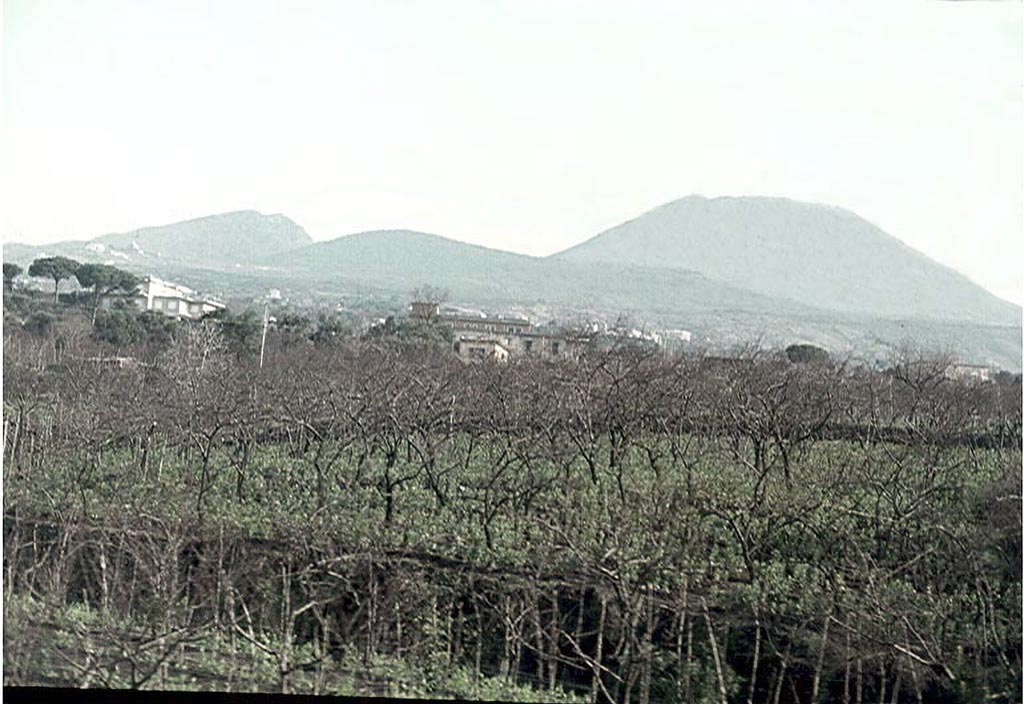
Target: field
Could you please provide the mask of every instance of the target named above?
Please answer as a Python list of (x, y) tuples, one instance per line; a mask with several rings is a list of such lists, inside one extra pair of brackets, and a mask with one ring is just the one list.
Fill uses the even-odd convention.
[(1019, 701), (1021, 696), (1021, 390), (1019, 378), (973, 383), (949, 379), (944, 362), (907, 354), (885, 373), (832, 362), (800, 364), (760, 352), (729, 359), (606, 353), (571, 363), (462, 364), (437, 350), (379, 341), (312, 345), (276, 340), (262, 370), (253, 356), (229, 350), (215, 328), (196, 325), (124, 366), (75, 359), (27, 334), (5, 340), (4, 393), (5, 683), (609, 702), (918, 702)]

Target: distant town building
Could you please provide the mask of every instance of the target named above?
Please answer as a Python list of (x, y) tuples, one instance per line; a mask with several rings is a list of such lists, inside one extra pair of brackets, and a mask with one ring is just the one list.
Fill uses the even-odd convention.
[(605, 325), (593, 334), (592, 343), (596, 349), (604, 351), (620, 351), (652, 352), (662, 348), (662, 339), (657, 333), (649, 333), (636, 328), (616, 324), (612, 326)]
[(692, 334), (690, 331), (679, 329), (669, 329), (667, 330), (660, 330), (659, 335), (663, 344), (666, 345), (674, 343), (680, 345), (691, 342)]
[(612, 351), (633, 350), (643, 352), (661, 350), (668, 354), (678, 353), (692, 340), (691, 331), (672, 329), (651, 333), (627, 325), (596, 322), (568, 329), (554, 324), (534, 325), (530, 320), (519, 317), (492, 316), (465, 310), (442, 309), (436, 301), (413, 301), (409, 307), (410, 318), (428, 321), (435, 321), (451, 330), (452, 349), (462, 359), (506, 359), (528, 357), (547, 359), (577, 359), (587, 350)]
[(508, 361), (510, 354), (508, 349), (499, 339), (471, 338), (469, 339), (459, 339), (454, 342), (454, 350), (460, 359), (467, 361), (482, 360), (490, 359), (501, 362)]
[(551, 359), (578, 357), (590, 338), (575, 336), (560, 328), (552, 326), (536, 327), (528, 320), (523, 318), (490, 316), (460, 312), (442, 311), (438, 303), (418, 301), (410, 304), (410, 316), (424, 320), (436, 320), (451, 330), (453, 350), (462, 359), (493, 359), (504, 361), (512, 357), (535, 357)]
[(214, 299), (201, 296), (195, 291), (187, 287), (150, 276), (145, 278), (133, 294), (112, 294), (102, 297), (101, 307), (108, 310), (112, 308), (119, 302), (125, 302), (142, 310), (159, 312), (170, 317), (182, 319), (197, 319), (207, 314), (225, 308), (224, 304)]
[(440, 319), (444, 324), (450, 327), (456, 332), (489, 333), (506, 336), (523, 334), (533, 327), (529, 320), (518, 318), (509, 318), (478, 316), (459, 314), (441, 314)]
[(946, 377), (955, 380), (965, 380), (988, 381), (992, 380), (992, 370), (988, 367), (982, 365), (954, 362), (946, 369)]
[(440, 314), (440, 304), (433, 302), (415, 301), (410, 306), (410, 317), (423, 320), (431, 320), (437, 318)]

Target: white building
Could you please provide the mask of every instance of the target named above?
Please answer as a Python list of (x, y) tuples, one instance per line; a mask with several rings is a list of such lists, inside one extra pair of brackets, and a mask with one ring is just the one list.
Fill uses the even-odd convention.
[(660, 336), (664, 344), (665, 343), (672, 342), (682, 344), (691, 342), (692, 334), (690, 331), (679, 329), (660, 330)]
[(458, 339), (454, 344), (454, 349), (459, 358), (465, 361), (492, 359), (501, 362), (509, 361), (509, 350), (499, 339), (489, 338)]
[(992, 371), (988, 366), (959, 362), (954, 362), (946, 369), (946, 377), (958, 381), (990, 381), (992, 378)]
[(197, 319), (208, 313), (225, 308), (224, 304), (214, 299), (201, 296), (190, 288), (149, 276), (140, 285), (134, 295), (127, 296), (114, 294), (103, 297), (100, 305), (105, 309), (111, 309), (117, 301), (126, 301), (132, 303), (141, 310), (150, 310), (159, 312), (170, 317), (180, 318)]

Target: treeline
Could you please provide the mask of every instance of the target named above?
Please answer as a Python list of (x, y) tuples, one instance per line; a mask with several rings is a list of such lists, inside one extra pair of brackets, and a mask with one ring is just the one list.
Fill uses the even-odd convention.
[[(220, 327), (211, 323), (182, 327), (166, 345), (135, 351), (140, 364), (106, 364), (66, 355), (55, 365), (42, 339), (19, 331), (4, 343), (5, 597), (109, 615), (73, 638), (50, 643), (37, 615), (8, 637), (8, 683), (39, 681), (38, 662), (51, 664), (50, 681), (165, 687), (171, 672), (195, 661), (189, 647), (200, 640), (220, 659), (200, 684), (218, 688), (259, 685), (287, 691), (338, 692), (341, 675), (357, 671), (363, 691), (399, 693), (415, 679), (427, 694), (478, 696), (496, 692), (493, 682), (529, 687), (529, 698), (580, 696), (595, 702), (857, 702), (1016, 701), (1021, 697), (1021, 389), (1019, 379), (969, 383), (950, 379), (948, 362), (905, 353), (885, 374), (821, 359), (796, 365), (783, 355), (752, 352), (733, 359), (594, 353), (577, 361), (463, 365), (438, 346), (403, 337), (311, 344), (275, 339), (263, 361), (232, 348)], [(75, 649), (91, 638), (111, 647)], [(270, 664), (262, 681), (253, 662)]]
[[(5, 263), (4, 326), (46, 340), (52, 363), (60, 362), (64, 349), (71, 349), (79, 356), (128, 353), (140, 359), (151, 359), (166, 349), (177, 336), (184, 335), (198, 321), (171, 317), (154, 310), (140, 310), (131, 300), (141, 279), (108, 265), (79, 264), (73, 260), (67, 260), (61, 274), (72, 271), (82, 285), (93, 289), (55, 294), (53, 300), (41, 292), (13, 286), (22, 271), (17, 265)], [(314, 314), (300, 309), (275, 307), (269, 316), (267, 341), (271, 347), (318, 346), (344, 343), (359, 339), (374, 340), (417, 346), (449, 347), (451, 340), (451, 331), (433, 321), (388, 317), (378, 324), (367, 325), (363, 315), (351, 312), (319, 311)], [(263, 342), (264, 312), (250, 307), (237, 310), (221, 309), (206, 314), (202, 319), (216, 324), (229, 351), (238, 355), (257, 355)], [(105, 307), (100, 304), (105, 296), (112, 296), (111, 303)]]

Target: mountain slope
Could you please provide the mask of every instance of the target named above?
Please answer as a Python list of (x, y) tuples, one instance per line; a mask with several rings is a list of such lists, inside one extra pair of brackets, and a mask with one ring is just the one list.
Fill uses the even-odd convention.
[(571, 310), (610, 317), (625, 312), (655, 328), (684, 328), (693, 331), (695, 344), (720, 349), (751, 342), (778, 347), (802, 341), (823, 346), (839, 359), (848, 357), (869, 362), (886, 359), (893, 349), (907, 344), (959, 355), (962, 359), (1015, 371), (1021, 368), (1020, 328), (896, 316), (889, 318), (810, 307), (787, 299), (762, 295), (683, 270), (606, 262), (575, 261), (556, 257), (536, 258), (467, 244), (428, 234), (408, 231), (378, 231), (349, 235), (303, 247), (291, 253), (266, 260), (260, 272), (286, 291), (318, 290), (328, 298), (359, 294), (388, 298), (404, 306), (415, 288), (426, 283), (448, 289), (451, 301), (499, 310)]
[(675, 311), (746, 309), (757, 311), (809, 311), (809, 307), (757, 294), (713, 280), (692, 272), (596, 262), (577, 262), (525, 256), (455, 241), (434, 235), (404, 230), (362, 232), (310, 245), (281, 256), (264, 260), (269, 272), (301, 272), (311, 280), (333, 280), (377, 286), (406, 295), (419, 285), (428, 284), (445, 288), (455, 300), (485, 303), (529, 303), (542, 302), (581, 306), (600, 306), (616, 310)]
[(123, 248), (136, 245), (146, 253), (154, 253), (158, 256), (207, 265), (226, 264), (248, 264), (267, 256), (283, 252), (313, 241), (304, 229), (288, 218), (279, 214), (266, 215), (250, 210), (204, 217), (164, 226), (146, 228), (126, 233), (105, 235), (97, 238), (93, 242)]
[(886, 350), (908, 343), (954, 353), (966, 360), (1013, 370), (1021, 368), (1020, 309), (985, 292), (958, 274), (940, 266), (852, 214), (837, 209), (763, 198), (717, 199), (686, 198), (653, 211), (567, 251), (547, 258), (523, 256), (406, 230), (366, 232), (314, 244), (303, 229), (284, 216), (249, 211), (212, 216), (176, 224), (39, 247), (5, 243), (3, 260), (26, 265), (37, 256), (61, 254), (85, 261), (107, 261), (139, 274), (159, 275), (231, 300), (241, 309), (273, 286), (301, 306), (343, 301), (403, 308), (414, 288), (426, 284), (447, 288), (452, 302), (501, 310), (532, 310), (531, 317), (610, 316), (625, 312), (655, 327), (691, 329), (695, 339), (715, 349), (752, 341), (780, 347), (800, 340), (821, 345), (837, 355), (869, 359), (885, 357)]
[(148, 227), (128, 232), (103, 235), (87, 241), (68, 241), (40, 246), (4, 245), (4, 258), (8, 261), (29, 261), (37, 256), (59, 254), (87, 261), (108, 261), (145, 267), (162, 264), (187, 264), (206, 268), (248, 266), (258, 260), (311, 243), (312, 239), (304, 229), (288, 218), (280, 214), (266, 215), (250, 210), (208, 216), (162, 226)]
[(692, 195), (657, 208), (552, 257), (561, 260), (581, 262), (619, 262), (686, 269), (769, 296), (781, 297), (831, 310), (884, 316), (915, 317), (1020, 325), (1021, 308), (996, 297), (958, 273), (931, 260), (853, 213), (837, 208), (777, 198), (751, 197), (706, 198)]

